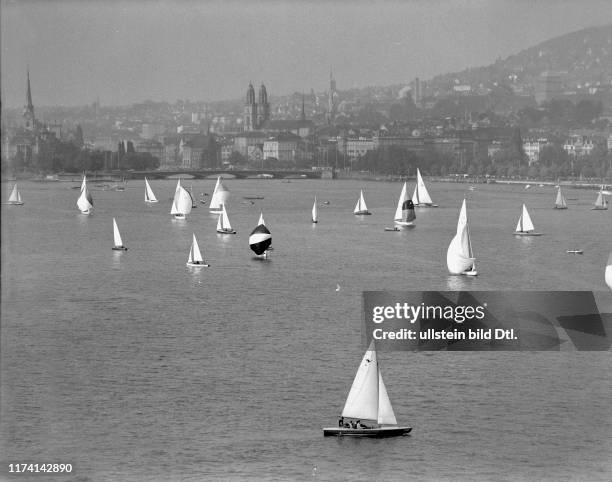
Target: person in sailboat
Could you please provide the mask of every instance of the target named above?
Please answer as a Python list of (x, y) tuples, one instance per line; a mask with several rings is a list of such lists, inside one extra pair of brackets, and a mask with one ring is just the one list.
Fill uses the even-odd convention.
[(344, 417), (340, 416), (339, 418), (339, 422), (338, 423), (339, 427), (344, 427)]

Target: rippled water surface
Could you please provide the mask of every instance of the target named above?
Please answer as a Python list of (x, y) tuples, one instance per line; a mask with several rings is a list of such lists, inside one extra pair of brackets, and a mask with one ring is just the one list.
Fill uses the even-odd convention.
[[(223, 237), (215, 233), (216, 220), (202, 204), (184, 221), (175, 221), (168, 215), (176, 181), (152, 181), (159, 204), (145, 205), (143, 181), (130, 181), (125, 192), (94, 190), (94, 215), (78, 215), (75, 204), (78, 193), (70, 183), (19, 183), (25, 206), (2, 206), (1, 459), (10, 461), (71, 462), (77, 473), (67, 480), (91, 481), (238, 480), (609, 480), (612, 469), (612, 359), (608, 352), (510, 353), (472, 352), (380, 353), (382, 368), (398, 421), (415, 427), (411, 436), (384, 440), (324, 439), (321, 427), (335, 424), (365, 347), (361, 339), (361, 294), (363, 290), (606, 290), (602, 275), (612, 244), (612, 211), (590, 211), (595, 192), (570, 189), (568, 211), (553, 211), (554, 189), (479, 184), (473, 192), (463, 184), (430, 183), (430, 191), (440, 208), (418, 210), (415, 229), (389, 233), (400, 183), (308, 180), (225, 180), (231, 194), (228, 212), (237, 235)], [(480, 276), (474, 279), (447, 276), (444, 254), (455, 229), (462, 197), (468, 198), (468, 217)], [(254, 259), (247, 236), (255, 226), (261, 209), (272, 235), (274, 248), (268, 261)], [(512, 234), (524, 201), (542, 237), (517, 239)], [(194, 232), (210, 268), (192, 271), (184, 266)], [(112, 216), (116, 219), (129, 252), (112, 252)], [(356, 217), (351, 213), (361, 187), (373, 216)], [(193, 180), (194, 193), (212, 192), (214, 180)], [(315, 193), (319, 201), (319, 225), (310, 224), (310, 211)], [(568, 256), (565, 250), (583, 248), (583, 256)], [(265, 196), (252, 204), (242, 196)], [(8, 198), (8, 185), (2, 185), (2, 200)]]

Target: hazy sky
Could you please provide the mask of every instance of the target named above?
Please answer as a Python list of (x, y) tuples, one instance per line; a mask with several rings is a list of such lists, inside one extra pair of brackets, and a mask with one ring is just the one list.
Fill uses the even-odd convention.
[(88, 105), (99, 96), (102, 105), (120, 105), (147, 100), (218, 100), (242, 97), (250, 80), (257, 86), (264, 81), (270, 96), (327, 88), (331, 66), (339, 89), (357, 86), (405, 83), (417, 76), (425, 80), (437, 74), (487, 64), (559, 35), (591, 26), (612, 23), (612, 2), (608, 0), (306, 0), (302, 1), (244, 0), (206, 1), (181, 0), (1, 0), (1, 90), (3, 106), (23, 106), (26, 69), (30, 68), (34, 105)]

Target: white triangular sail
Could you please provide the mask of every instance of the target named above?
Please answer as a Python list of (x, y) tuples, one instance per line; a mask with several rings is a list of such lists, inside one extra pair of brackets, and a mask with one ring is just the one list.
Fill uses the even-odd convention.
[(379, 383), (378, 396), (378, 416), (377, 421), (379, 425), (397, 425), (397, 421), (381, 374), (380, 369), (378, 365), (378, 379)]
[(406, 182), (404, 182), (398, 201), (394, 217), (394, 220), (399, 221), (397, 220), (402, 220), (403, 216), (402, 215), (402, 207), (404, 203), (407, 199), (407, 186)]
[(260, 212), (260, 216), (258, 221), (258, 225), (264, 225), (265, 227), (265, 223), (264, 219), (263, 214), (264, 213)]
[(193, 202), (191, 196), (187, 190), (182, 187), (179, 180), (176, 188), (172, 206), (170, 214), (176, 215), (185, 215), (190, 213), (192, 208)]
[(13, 187), (13, 188), (9, 197), (8, 202), (10, 204), (14, 204), (16, 205), (23, 204), (20, 192), (18, 190), (17, 185), (16, 183)]
[(200, 251), (195, 234), (193, 234), (193, 238), (192, 243), (189, 254), (188, 263), (196, 263), (203, 264), (203, 258)]
[(210, 211), (216, 211), (220, 213), (221, 205), (226, 203), (229, 196), (229, 191), (223, 184), (220, 177), (218, 177), (211, 199), (209, 207)]
[(123, 243), (116, 221), (114, 217), (113, 219), (113, 231), (114, 243), (115, 247), (123, 247)]
[(318, 220), (317, 203), (316, 196), (315, 196), (311, 215), (313, 224), (318, 222)]
[(221, 215), (219, 216), (217, 224), (217, 230), (231, 231), (232, 229), (227, 212), (224, 204), (221, 206), (222, 210)]
[(457, 226), (457, 230), (455, 235), (451, 241), (447, 250), (447, 265), (448, 269), (451, 274), (461, 274), (469, 270), (475, 270), (475, 259), (472, 252), (467, 216), (466, 202), (464, 198), (459, 216)]
[(563, 209), (567, 208), (567, 205), (566, 200), (564, 196), (561, 191), (561, 190), (560, 186), (558, 189), (556, 198), (555, 203), (555, 208), (559, 209)]
[(79, 210), (83, 213), (89, 213), (93, 207), (93, 200), (90, 193), (87, 187), (86, 177), (84, 174), (81, 186), (80, 195), (77, 201), (77, 206)]
[(599, 191), (595, 203), (595, 208), (600, 209), (607, 209), (607, 202), (603, 195), (602, 191)]
[(152, 203), (154, 203), (159, 202), (158, 201), (152, 190), (148, 181), (146, 177), (145, 178), (145, 202)]
[(531, 219), (526, 207), (524, 203), (522, 209), (522, 213), (518, 221), (517, 226), (515, 232), (529, 232), (534, 230), (534, 226)]
[(611, 253), (608, 259), (607, 265), (605, 271), (605, 281), (607, 285), (611, 290), (612, 288), (612, 253)]
[(429, 205), (434, 204), (429, 194), (422, 177), (418, 168), (417, 169), (417, 182), (413, 196), (412, 200), (415, 205)]
[(358, 213), (367, 211), (367, 206), (364, 199), (363, 193), (362, 189), (360, 192), (360, 196), (356, 204), (354, 211), (354, 213)]
[(348, 395), (342, 414), (343, 417), (378, 421), (379, 390), (378, 371), (378, 367), (374, 342), (372, 341), (361, 362)]

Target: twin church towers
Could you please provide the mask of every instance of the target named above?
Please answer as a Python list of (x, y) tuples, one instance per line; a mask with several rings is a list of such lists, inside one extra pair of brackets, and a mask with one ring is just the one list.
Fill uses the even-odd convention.
[(260, 129), (270, 118), (270, 106), (265, 86), (262, 84), (259, 90), (258, 101), (256, 103), (255, 91), (252, 83), (250, 83), (247, 90), (245, 107), (244, 108), (244, 131), (252, 131)]

